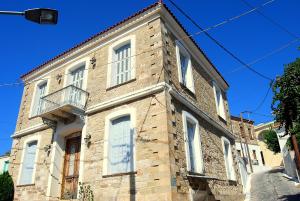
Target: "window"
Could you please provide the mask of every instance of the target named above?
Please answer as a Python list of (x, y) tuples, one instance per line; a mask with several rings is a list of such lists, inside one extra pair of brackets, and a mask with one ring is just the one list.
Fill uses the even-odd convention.
[(114, 174), (132, 172), (134, 171), (134, 134), (133, 130), (130, 125), (131, 123), (131, 119), (130, 115), (126, 115), (110, 121), (109, 130), (108, 146), (107, 165), (107, 174)]
[(255, 161), (256, 159), (257, 161), (256, 150), (252, 150), (252, 157)]
[(235, 176), (233, 162), (231, 147), (229, 140), (224, 137), (222, 137), (222, 139), (223, 151), (225, 164), (227, 177), (230, 180), (235, 180)]
[(194, 87), (194, 83), (192, 71), (191, 61), (189, 53), (187, 51), (179, 41), (176, 41), (176, 48), (177, 62), (179, 78), (180, 83), (181, 83), (187, 88), (194, 93), (195, 92)]
[(242, 124), (240, 124), (240, 129), (241, 137), (244, 138), (245, 138), (244, 130)]
[(118, 48), (113, 51), (113, 60), (114, 62), (112, 66), (112, 85), (116, 85), (121, 84), (130, 80), (131, 78), (131, 47), (130, 43), (129, 43)]
[(70, 76), (69, 85), (72, 85), (78, 88), (70, 88), (70, 94), (69, 98), (72, 103), (76, 105), (77, 104), (85, 104), (80, 102), (84, 101), (83, 100), (81, 96), (82, 96), (82, 91), (78, 89), (82, 89), (83, 87), (84, 75), (85, 67), (84, 65), (77, 68), (70, 72)]
[(9, 161), (4, 161), (3, 170), (3, 172), (7, 172), (8, 171)]
[(33, 141), (31, 142), (26, 144), (25, 151), (23, 158), (21, 173), (19, 184), (23, 185), (28, 184), (32, 184), (33, 182), (33, 173), (35, 166), (35, 162), (37, 145), (37, 141)]
[(214, 90), (215, 98), (217, 113), (219, 116), (225, 120), (226, 120), (226, 116), (225, 112), (224, 103), (223, 97), (221, 89), (217, 86), (215, 82), (213, 82), (213, 86)]
[(254, 139), (252, 134), (251, 127), (248, 127), (249, 138), (252, 140)]
[(195, 173), (203, 173), (203, 166), (202, 151), (200, 135), (199, 130), (199, 125), (197, 119), (195, 119), (192, 115), (187, 112), (183, 111), (183, 125), (185, 141), (185, 145), (187, 162), (188, 171)]
[(33, 114), (35, 115), (40, 114), (43, 110), (45, 106), (44, 102), (41, 98), (46, 95), (47, 85), (47, 81), (45, 82), (43, 82), (37, 85), (35, 95), (34, 105), (34, 109)]
[(241, 152), (241, 150), (237, 150), (238, 156), (242, 157)]

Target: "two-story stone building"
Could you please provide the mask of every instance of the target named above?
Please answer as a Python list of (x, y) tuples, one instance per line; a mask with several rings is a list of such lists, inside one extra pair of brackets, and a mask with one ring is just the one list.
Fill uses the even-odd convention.
[(247, 169), (248, 173), (261, 171), (265, 169), (265, 161), (263, 152), (261, 150), (256, 137), (255, 132), (254, 125), (254, 121), (247, 119), (243, 119), (243, 123), (240, 118), (241, 117), (231, 116), (231, 119), (233, 132), (236, 138), (236, 147), (238, 154), (241, 158), (244, 158), (246, 163), (247, 163)]
[(226, 94), (229, 85), (202, 51), (167, 7), (159, 2), (148, 7), (55, 57), (22, 76), (25, 86), (15, 132), (12, 136), (13, 140), (10, 171), (15, 183), (15, 200), (57, 200), (78, 198), (79, 182), (90, 186), (95, 200), (143, 200), (147, 201), (194, 200), (243, 200), (242, 188), (236, 160), (236, 154)]

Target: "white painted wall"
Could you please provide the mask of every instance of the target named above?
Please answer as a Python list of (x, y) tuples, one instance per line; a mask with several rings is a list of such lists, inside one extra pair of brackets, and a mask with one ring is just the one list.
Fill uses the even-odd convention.
[[(261, 151), (259, 145), (248, 144), (248, 146), (250, 154), (250, 158), (253, 159), (252, 156), (252, 150), (255, 150), (256, 152), (256, 157), (258, 161), (258, 165), (256, 165), (252, 164), (254, 174), (255, 172), (259, 172), (267, 169), (268, 168), (263, 165), (262, 158), (260, 153)], [(246, 158), (247, 157), (248, 159), (248, 154), (245, 143), (242, 143), (243, 151)], [(237, 150), (241, 150), (241, 145), (241, 143), (237, 142), (236, 143), (236, 148)], [(250, 173), (251, 172), (250, 165), (249, 163), (246, 165), (248, 173)], [(242, 150), (241, 152), (241, 156), (242, 154)]]
[(285, 169), (285, 173), (290, 176), (296, 178), (297, 178), (296, 167), (295, 163), (293, 159), (294, 159), (294, 154), (289, 151), (287, 146), (286, 145), (287, 141), (290, 136), (288, 135), (281, 137), (283, 136), (285, 132), (284, 133), (284, 128), (280, 128), (282, 129), (274, 129), (277, 134), (278, 139), (281, 151), (282, 157), (283, 155), (283, 160)]

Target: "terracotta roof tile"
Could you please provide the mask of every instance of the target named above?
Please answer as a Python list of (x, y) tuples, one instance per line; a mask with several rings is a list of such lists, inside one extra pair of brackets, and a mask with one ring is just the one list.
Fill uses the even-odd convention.
[[(80, 43), (69, 49), (56, 56), (33, 69), (25, 74), (24, 74), (20, 77), (23, 78), (33, 72), (41, 68), (55, 60), (60, 57), (83, 45), (87, 43), (97, 37), (111, 30), (120, 25), (137, 16), (157, 6), (158, 5), (163, 5), (166, 9), (171, 15), (183, 30), (187, 35), (191, 35), (188, 32), (179, 21), (167, 6), (159, 1), (135, 13), (127, 18), (100, 32), (94, 35)], [(191, 40), (195, 45), (208, 61), (220, 76), (227, 85), (229, 86), (229, 85), (226, 81), (221, 74), (210, 60), (204, 52), (199, 46), (193, 38), (190, 38)]]

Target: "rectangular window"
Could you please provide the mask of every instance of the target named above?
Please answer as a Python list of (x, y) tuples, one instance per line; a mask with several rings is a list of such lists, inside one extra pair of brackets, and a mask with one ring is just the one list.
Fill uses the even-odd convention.
[(237, 150), (238, 155), (241, 157), (242, 157), (241, 152), (241, 150)]
[(34, 167), (35, 165), (35, 160), (37, 145), (37, 141), (33, 141), (33, 142), (28, 143), (25, 149), (25, 152), (23, 160), (21, 173), (20, 182), (21, 185), (28, 184), (32, 184), (33, 182), (32, 180)]
[(85, 66), (81, 66), (81, 67), (74, 69), (76, 70), (71, 71), (70, 83), (69, 84), (74, 86), (78, 88), (69, 88), (71, 89), (69, 98), (70, 98), (71, 103), (75, 105), (77, 104), (84, 105), (84, 103), (81, 103), (85, 100), (80, 96), (82, 96), (82, 92), (83, 91), (79, 90), (83, 88), (84, 74)]
[(35, 115), (40, 114), (43, 110), (45, 106), (45, 104), (43, 100), (41, 98), (46, 95), (47, 82), (45, 82), (37, 86), (35, 98), (34, 109), (35, 107), (34, 113)]
[(116, 85), (121, 84), (130, 80), (131, 78), (131, 43), (124, 45), (114, 50), (113, 55), (112, 75), (112, 86)]
[(223, 97), (221, 89), (215, 84), (215, 83), (214, 81), (213, 86), (215, 95), (215, 99), (217, 112), (218, 115), (225, 120), (226, 120), (226, 117), (225, 110)]
[(9, 161), (5, 161), (4, 164), (3, 168), (3, 172), (7, 172), (8, 171)]
[(177, 60), (179, 79), (180, 83), (194, 93), (195, 92), (194, 87), (194, 83), (192, 71), (191, 61), (190, 56), (188, 52), (183, 46), (180, 42), (177, 41), (176, 44), (176, 50)]
[(248, 129), (249, 137), (252, 141), (254, 138), (253, 137), (251, 128), (249, 127)]
[(254, 160), (257, 160), (256, 151), (257, 150), (252, 150), (252, 156)]
[(132, 172), (134, 171), (134, 133), (130, 126), (130, 116), (128, 115), (112, 120), (110, 124), (108, 144), (108, 160), (107, 164), (108, 164), (107, 170), (108, 174), (114, 174)]
[(223, 138), (222, 139), (223, 145), (224, 157), (226, 170), (227, 178), (230, 180), (235, 180), (235, 175), (234, 171), (233, 160), (231, 151), (231, 147), (230, 143), (227, 139)]
[(192, 173), (203, 173), (203, 162), (202, 155), (201, 142), (199, 130), (199, 125), (197, 119), (196, 119), (190, 114), (184, 111), (183, 112), (183, 126), (185, 135), (185, 139), (186, 157), (188, 170)]

